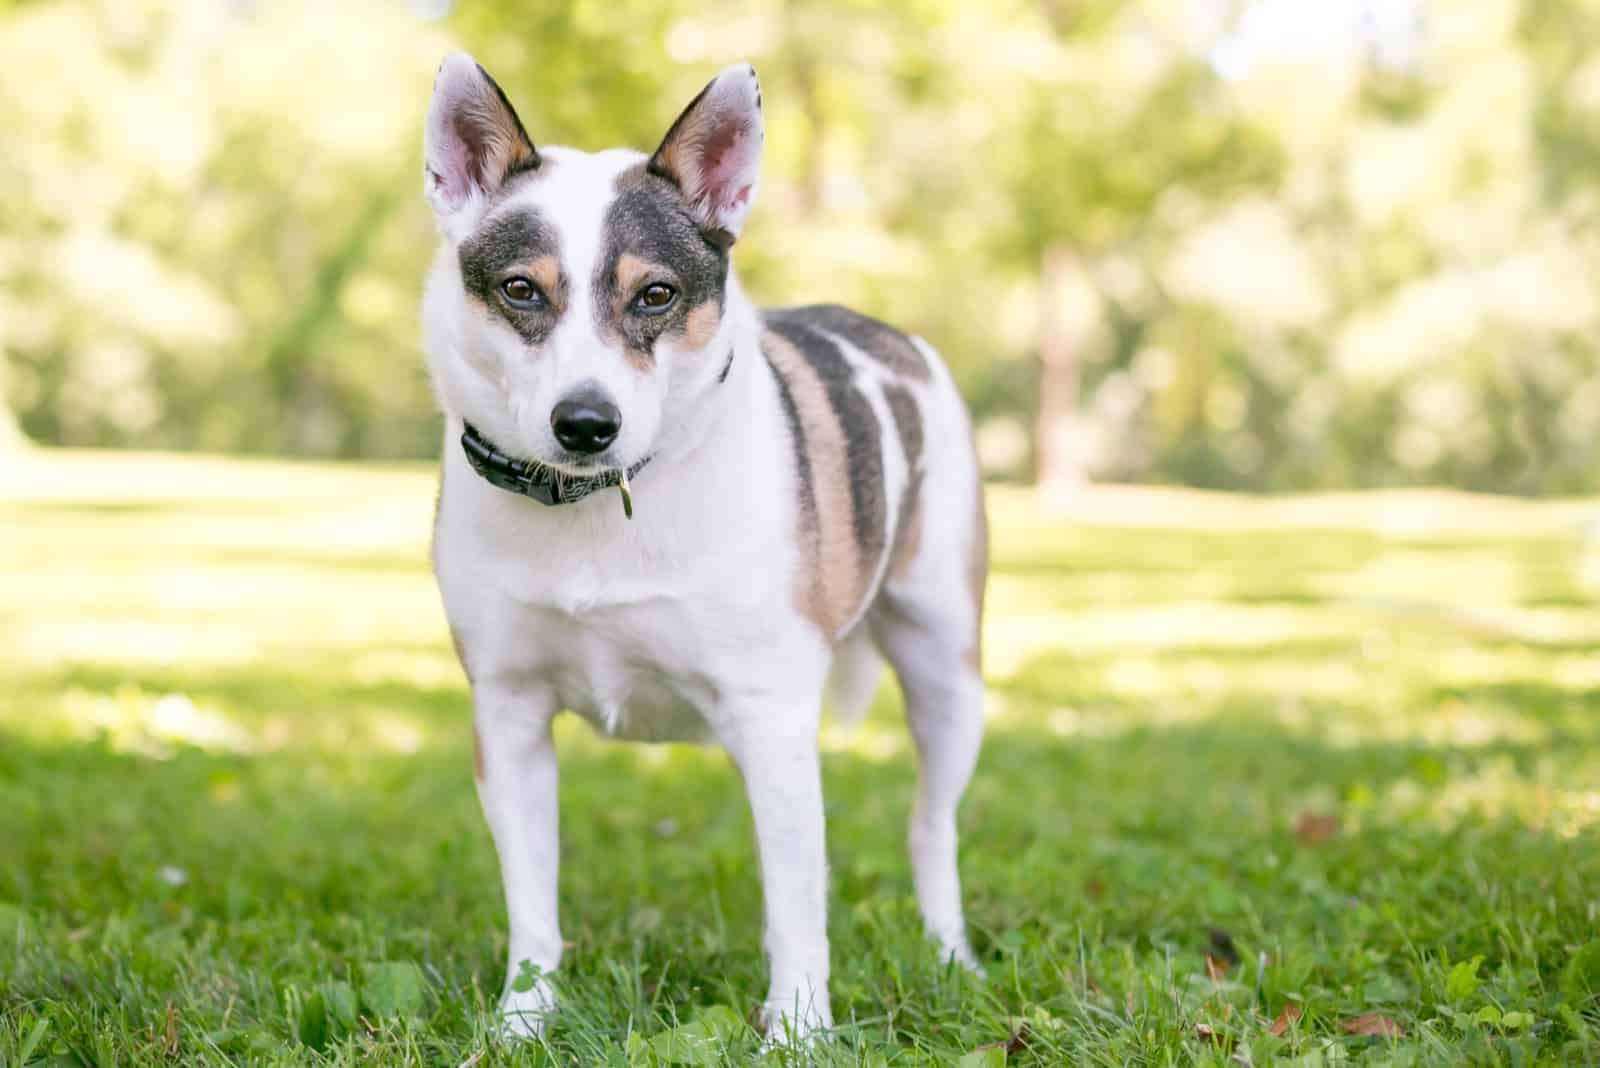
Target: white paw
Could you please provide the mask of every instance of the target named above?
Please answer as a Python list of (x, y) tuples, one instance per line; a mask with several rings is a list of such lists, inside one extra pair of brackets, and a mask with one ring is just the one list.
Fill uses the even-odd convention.
[(514, 989), (508, 990), (501, 1002), (501, 1031), (504, 1036), (515, 1039), (532, 1039), (542, 1036), (546, 1023), (546, 1018), (556, 1010), (556, 1000), (554, 992), (547, 980), (542, 977), (534, 977), (530, 988), (520, 991)]
[(940, 945), (941, 959), (947, 962), (952, 961), (959, 964), (969, 972), (980, 979), (986, 978), (986, 971), (977, 960), (970, 947), (964, 938), (948, 940), (942, 938), (938, 939)]
[(819, 997), (792, 991), (786, 995), (770, 994), (758, 1013), (758, 1026), (764, 1036), (763, 1044), (765, 1048), (784, 1047), (799, 1048), (809, 1046), (823, 1036), (832, 1026), (831, 1010), (825, 993)]

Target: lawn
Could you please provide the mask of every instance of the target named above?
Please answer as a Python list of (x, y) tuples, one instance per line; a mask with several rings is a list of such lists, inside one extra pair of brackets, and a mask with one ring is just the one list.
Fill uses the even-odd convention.
[[(921, 938), (901, 842), (914, 771), (893, 688), (886, 684), (866, 724), (823, 731), (832, 885), (834, 1037), (809, 1054), (816, 1064), (1600, 1064), (1600, 547), (1593, 506), (1405, 493), (1273, 500), (1107, 488), (1052, 519), (1018, 491), (995, 491), (988, 740), (961, 818), (966, 895), (984, 982), (942, 965)], [(748, 1064), (762, 1055), (743, 1018), (765, 993), (751, 830), (737, 777), (716, 751), (609, 744), (562, 722), (564, 1007), (544, 1046), (505, 1047), (489, 1036), (504, 947), (503, 907), (492, 846), (472, 791), (469, 707), (425, 562), (434, 480), (428, 469), (50, 452), (6, 458), (0, 483), (0, 1064)]]

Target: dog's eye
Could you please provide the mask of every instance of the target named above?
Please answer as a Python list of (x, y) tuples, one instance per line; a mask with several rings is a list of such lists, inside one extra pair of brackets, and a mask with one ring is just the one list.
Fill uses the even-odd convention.
[(634, 303), (638, 310), (648, 313), (659, 313), (671, 307), (676, 300), (677, 292), (666, 284), (656, 283), (646, 286), (636, 297)]
[(514, 305), (524, 307), (538, 307), (544, 303), (543, 295), (529, 279), (518, 276), (505, 280), (500, 288), (507, 300)]

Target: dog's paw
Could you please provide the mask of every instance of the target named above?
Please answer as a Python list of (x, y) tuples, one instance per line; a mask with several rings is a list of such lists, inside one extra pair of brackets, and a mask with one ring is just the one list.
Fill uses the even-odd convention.
[(955, 962), (978, 979), (986, 979), (986, 971), (976, 958), (967, 941), (963, 938), (958, 941), (940, 941), (941, 958), (946, 962)]
[(756, 1013), (756, 1026), (763, 1035), (763, 1047), (769, 1049), (781, 1047), (798, 1048), (808, 1047), (826, 1035), (832, 1026), (831, 1012), (825, 994), (820, 999), (808, 998), (804, 1001), (792, 991), (788, 996), (771, 995)]
[(541, 976), (532, 978), (532, 985), (523, 990), (509, 989), (501, 1001), (500, 1022), (501, 1032), (505, 1037), (513, 1039), (534, 1039), (542, 1036), (545, 1029), (547, 1017), (556, 1010), (557, 1004), (554, 992), (547, 980)]

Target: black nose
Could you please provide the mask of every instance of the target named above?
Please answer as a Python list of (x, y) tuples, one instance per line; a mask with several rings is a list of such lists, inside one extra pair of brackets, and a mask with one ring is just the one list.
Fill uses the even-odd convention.
[(551, 425), (558, 442), (569, 451), (586, 455), (604, 451), (616, 438), (620, 430), (621, 415), (616, 405), (596, 390), (584, 390), (570, 396), (556, 404), (551, 413)]

